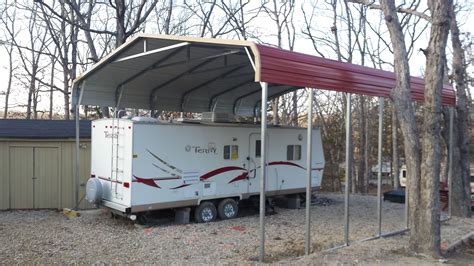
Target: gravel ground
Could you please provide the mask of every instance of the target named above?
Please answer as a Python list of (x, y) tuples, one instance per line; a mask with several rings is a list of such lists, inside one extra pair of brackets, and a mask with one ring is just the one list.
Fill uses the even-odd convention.
[[(131, 263), (192, 264), (227, 263), (254, 264), (258, 253), (258, 212), (246, 210), (241, 218), (205, 224), (174, 225), (167, 216), (151, 227), (137, 226), (125, 219), (112, 219), (105, 210), (84, 211), (80, 217), (69, 219), (56, 211), (12, 211), (0, 212), (0, 264), (23, 263)], [(403, 261), (417, 263), (416, 259), (429, 263), (434, 263), (428, 259), (410, 255), (406, 249), (407, 237), (401, 236), (358, 243), (350, 247), (330, 252), (323, 250), (343, 244), (343, 196), (339, 194), (323, 194), (332, 202), (327, 206), (312, 206), (312, 255), (303, 257), (304, 245), (304, 209), (292, 210), (277, 208), (277, 214), (266, 217), (266, 257), (268, 262), (302, 264), (325, 263), (361, 263), (394, 262)], [(350, 238), (352, 242), (374, 235), (377, 227), (376, 216), (376, 198), (372, 196), (351, 195)], [(474, 219), (453, 219), (444, 223), (442, 229), (443, 246), (447, 246), (451, 242), (474, 230)], [(383, 232), (402, 229), (404, 208), (402, 204), (383, 202)]]

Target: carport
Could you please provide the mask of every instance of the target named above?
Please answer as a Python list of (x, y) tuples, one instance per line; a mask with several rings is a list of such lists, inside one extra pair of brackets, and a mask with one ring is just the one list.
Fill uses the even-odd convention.
[[(307, 88), (309, 92), (308, 108), (312, 110), (313, 88), (347, 93), (346, 138), (346, 162), (349, 161), (351, 147), (351, 94), (360, 94), (380, 97), (379, 136), (378, 218), (379, 224), (378, 238), (382, 235), (381, 228), (381, 161), (383, 97), (388, 97), (395, 84), (395, 75), (389, 72), (280, 49), (245, 41), (140, 34), (118, 48), (74, 81), (73, 89), (73, 100), (76, 112), (76, 130), (79, 130), (79, 105), (109, 106), (118, 110), (124, 108), (137, 108), (155, 111), (200, 112), (214, 111), (254, 117), (261, 116), (261, 165), (266, 166), (265, 142), (267, 119), (267, 101), (284, 94), (302, 88)], [(311, 149), (307, 148), (308, 154), (306, 198), (306, 233), (305, 252), (309, 255), (310, 247)], [(261, 178), (260, 189), (260, 261), (264, 260), (265, 226), (265, 178)], [(345, 246), (349, 245), (349, 188), (350, 171), (346, 171), (345, 194)], [(413, 100), (423, 101), (424, 79), (412, 77), (411, 82)], [(444, 86), (442, 104), (453, 105), (455, 101), (455, 95), (452, 87)], [(308, 148), (311, 145), (312, 111), (308, 114)], [(261, 176), (265, 177), (266, 167), (261, 167)], [(80, 199), (76, 189), (76, 202)], [(346, 169), (350, 169), (350, 165), (346, 164)]]

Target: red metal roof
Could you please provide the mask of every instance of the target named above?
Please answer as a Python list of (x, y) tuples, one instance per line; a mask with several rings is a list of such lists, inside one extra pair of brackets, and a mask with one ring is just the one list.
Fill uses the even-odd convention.
[[(396, 78), (393, 72), (385, 71), (362, 66), (323, 58), (267, 46), (256, 44), (259, 54), (259, 62), (257, 62), (257, 81), (295, 86), (307, 87), (374, 96), (389, 97), (391, 90), (395, 87)], [(412, 100), (424, 102), (424, 79), (416, 77), (411, 77)], [(442, 97), (442, 103), (445, 105), (455, 105), (455, 94), (453, 88), (449, 85), (445, 84), (443, 88)]]

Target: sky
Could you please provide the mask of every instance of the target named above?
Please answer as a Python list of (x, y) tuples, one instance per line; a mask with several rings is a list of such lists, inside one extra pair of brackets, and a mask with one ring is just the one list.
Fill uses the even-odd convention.
[[(426, 31), (422, 37), (415, 43), (414, 52), (410, 62), (410, 68), (412, 76), (422, 76), (425, 62), (425, 56), (420, 52), (418, 52), (420, 48), (426, 48), (429, 36), (429, 31)], [(4, 102), (5, 97), (1, 94), (6, 90), (8, 79), (8, 58), (4, 48), (0, 43), (0, 109), (3, 110)], [(18, 106), (26, 104), (26, 90), (17, 81), (13, 86), (12, 96), (10, 98), (10, 110), (25, 110)], [(268, 18), (261, 17), (253, 22), (259, 25), (261, 35), (261, 39), (270, 43), (275, 43), (275, 37), (267, 32), (275, 31), (271, 28), (265, 29), (272, 23), (268, 23)], [(463, 12), (458, 20), (463, 22), (460, 26), (461, 32), (472, 32), (474, 35), (474, 19), (471, 12)], [(295, 51), (312, 54), (316, 54), (310, 41), (303, 38), (303, 36), (298, 36), (295, 46)], [(318, 29), (329, 29), (332, 25), (332, 19), (325, 15), (329, 10), (322, 10), (315, 19)], [(297, 3), (295, 14), (295, 19), (297, 27), (297, 32), (301, 33), (301, 26), (304, 22), (302, 12)], [(58, 92), (55, 95), (55, 112), (62, 112), (62, 94)], [(48, 110), (49, 106), (48, 96), (45, 94), (39, 104), (39, 109)], [(378, 16), (379, 12), (374, 10), (369, 12), (368, 16)], [(305, 3), (305, 8), (306, 12), (311, 12), (309, 1)], [(474, 4), (471, 0), (466, 0), (467, 5), (470, 7), (471, 11)], [(470, 74), (474, 77), (474, 66), (469, 69)], [(387, 33), (382, 37), (389, 43), (389, 37)], [(451, 50), (449, 46), (447, 51), (449, 54)], [(325, 50), (330, 55), (332, 51)], [(18, 59), (15, 64), (18, 66)], [(48, 81), (50, 77), (46, 77)], [(390, 53), (387, 58), (390, 58)]]

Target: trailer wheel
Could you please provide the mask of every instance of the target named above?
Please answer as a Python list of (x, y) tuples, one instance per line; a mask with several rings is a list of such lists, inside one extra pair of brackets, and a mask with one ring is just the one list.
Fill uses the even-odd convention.
[(203, 202), (195, 209), (194, 218), (195, 216), (195, 221), (199, 223), (206, 223), (211, 222), (215, 220), (217, 215), (217, 211), (215, 206), (212, 202), (206, 201), (208, 202)]
[(228, 198), (221, 201), (218, 206), (218, 213), (219, 217), (223, 220), (235, 218), (237, 216), (238, 212), (238, 206), (237, 202), (234, 199)]

